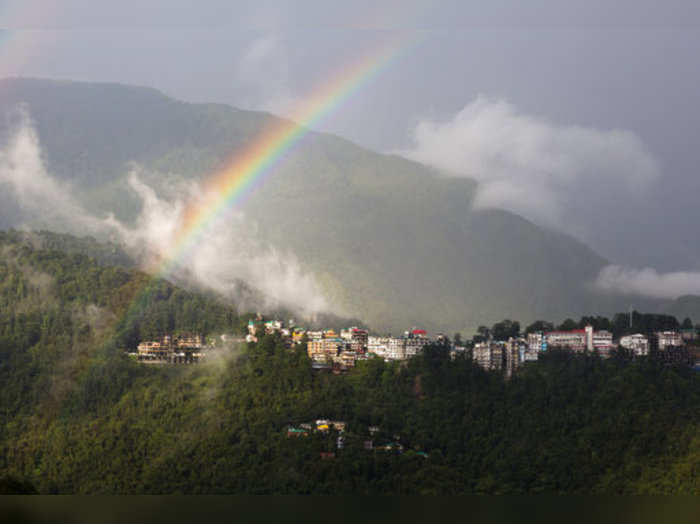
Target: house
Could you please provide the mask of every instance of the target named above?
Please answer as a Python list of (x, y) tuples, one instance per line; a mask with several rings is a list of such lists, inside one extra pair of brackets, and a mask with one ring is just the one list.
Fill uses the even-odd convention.
[(679, 347), (684, 345), (683, 339), (680, 333), (675, 331), (664, 331), (662, 332), (656, 332), (656, 336), (658, 340), (658, 349), (661, 351), (670, 346), (675, 347)]
[(636, 356), (644, 356), (649, 354), (649, 338), (642, 334), (638, 333), (636, 334), (627, 335), (620, 338), (619, 342), (619, 346), (630, 351)]

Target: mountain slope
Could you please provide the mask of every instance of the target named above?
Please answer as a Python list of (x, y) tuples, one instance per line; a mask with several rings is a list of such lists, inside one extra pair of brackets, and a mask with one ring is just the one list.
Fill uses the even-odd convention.
[[(277, 247), (294, 252), (307, 269), (313, 270), (326, 292), (345, 314), (357, 316), (376, 328), (395, 331), (422, 324), (432, 330), (468, 329), (509, 316), (525, 321), (541, 317), (556, 319), (591, 311), (612, 312), (616, 299), (594, 294), (589, 285), (605, 261), (586, 246), (568, 236), (544, 229), (505, 211), (478, 211), (471, 208), (476, 184), (470, 180), (447, 178), (427, 167), (397, 157), (378, 154), (331, 135), (312, 133), (271, 173), (241, 207), (257, 223), (261, 236)], [(222, 166), (277, 117), (216, 104), (189, 104), (175, 101), (151, 89), (108, 84), (91, 84), (24, 79), (0, 80), (0, 109), (8, 114), (24, 103), (34, 121), (52, 173), (72, 183), (87, 205), (97, 212), (111, 210), (128, 220), (139, 208), (123, 184), (130, 161), (166, 175), (153, 179), (165, 188), (170, 177), (198, 180)], [(18, 211), (9, 205), (0, 212), (0, 225), (14, 225)]]

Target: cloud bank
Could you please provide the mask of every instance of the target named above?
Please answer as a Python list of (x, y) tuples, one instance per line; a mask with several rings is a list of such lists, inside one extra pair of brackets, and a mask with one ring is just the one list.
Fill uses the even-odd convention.
[(659, 169), (654, 159), (645, 149), (640, 139), (629, 131), (618, 130), (604, 131), (593, 128), (557, 125), (540, 118), (523, 114), (507, 101), (478, 97), (446, 122), (423, 120), (413, 130), (413, 148), (397, 152), (406, 157), (441, 169), (454, 176), (471, 177), (479, 182), (474, 208), (497, 208), (514, 212), (543, 225), (556, 227), (584, 237), (589, 215), (604, 206), (615, 206), (616, 200), (641, 198), (658, 177)]
[(682, 271), (678, 272), (660, 273), (653, 268), (631, 269), (616, 265), (609, 265), (601, 271), (595, 283), (597, 288), (604, 291), (635, 295), (663, 299), (672, 299), (685, 295), (700, 295), (700, 272)]
[[(204, 196), (196, 184), (183, 182), (175, 193), (183, 196), (166, 200), (152, 187), (143, 182), (143, 172), (135, 166), (128, 175), (129, 188), (139, 197), (142, 209), (133, 226), (120, 222), (112, 215), (97, 217), (89, 213), (73, 196), (70, 186), (57, 180), (50, 175), (43, 160), (38, 136), (27, 113), (23, 110), (15, 133), (0, 152), (0, 189), (11, 192), (22, 211), (28, 226), (36, 226), (110, 238), (123, 243), (148, 267), (155, 261), (172, 256), (172, 247), (177, 244), (187, 205)], [(254, 224), (233, 209), (207, 224), (198, 232), (197, 241), (187, 250), (177, 256), (171, 276), (215, 291), (237, 301), (239, 308), (272, 309), (284, 307), (308, 316), (331, 311), (313, 276), (305, 272), (292, 254), (280, 252), (258, 238)], [(245, 290), (241, 282), (262, 293), (262, 297)]]

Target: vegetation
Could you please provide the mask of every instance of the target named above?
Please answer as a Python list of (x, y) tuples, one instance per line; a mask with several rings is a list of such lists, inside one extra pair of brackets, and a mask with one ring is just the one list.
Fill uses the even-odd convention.
[[(102, 264), (80, 252), (67, 253), (36, 246), (20, 235), (1, 234), (0, 249), (0, 491), (54, 493), (307, 493), (426, 494), (473, 493), (699, 493), (700, 378), (691, 369), (663, 366), (650, 359), (632, 360), (622, 353), (609, 359), (551, 351), (537, 363), (527, 364), (506, 382), (500, 374), (484, 371), (464, 357), (451, 358), (445, 346), (429, 346), (422, 355), (405, 363), (386, 363), (378, 358), (363, 362), (343, 376), (314, 372), (302, 345), (290, 349), (276, 336), (264, 336), (258, 343), (221, 349), (203, 365), (178, 367), (138, 365), (123, 354), (139, 339), (168, 331), (241, 332), (248, 318), (212, 297), (183, 290), (130, 269)], [(344, 446), (337, 450), (337, 433), (312, 432), (308, 437), (287, 438), (287, 428), (322, 418), (347, 421)], [(404, 453), (377, 449), (390, 442), (401, 442)], [(321, 452), (334, 452), (334, 458), (321, 458)], [(369, 426), (379, 426), (379, 432), (370, 436)], [(375, 449), (364, 449), (370, 439)]]

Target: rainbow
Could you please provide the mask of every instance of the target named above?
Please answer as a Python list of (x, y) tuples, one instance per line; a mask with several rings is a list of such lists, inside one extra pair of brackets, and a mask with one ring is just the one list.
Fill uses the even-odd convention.
[(163, 254), (151, 273), (166, 279), (184, 255), (195, 247), (208, 226), (229, 209), (243, 201), (273, 170), (290, 150), (312, 131), (314, 127), (345, 103), (354, 94), (369, 83), (391, 63), (410, 47), (411, 42), (395, 41), (385, 45), (352, 65), (344, 68), (310, 97), (293, 112), (289, 120), (282, 120), (256, 137), (250, 146), (236, 156), (230, 164), (204, 181), (202, 188), (204, 197), (190, 202), (184, 210), (180, 227), (168, 252)]
[(388, 66), (419, 41), (413, 39), (392, 41), (348, 67), (344, 68), (310, 97), (293, 112), (290, 120), (280, 120), (273, 126), (260, 133), (244, 151), (236, 155), (225, 168), (212, 175), (202, 183), (202, 197), (190, 201), (183, 212), (180, 226), (169, 249), (158, 258), (145, 273), (151, 276), (140, 290), (135, 289), (125, 313), (122, 317), (123, 325), (127, 325), (141, 314), (150, 301), (149, 292), (160, 279), (168, 279), (174, 272), (181, 260), (194, 249), (208, 227), (237, 204), (241, 203), (273, 170), (287, 154), (325, 118), (350, 99), (352, 95), (369, 83)]

